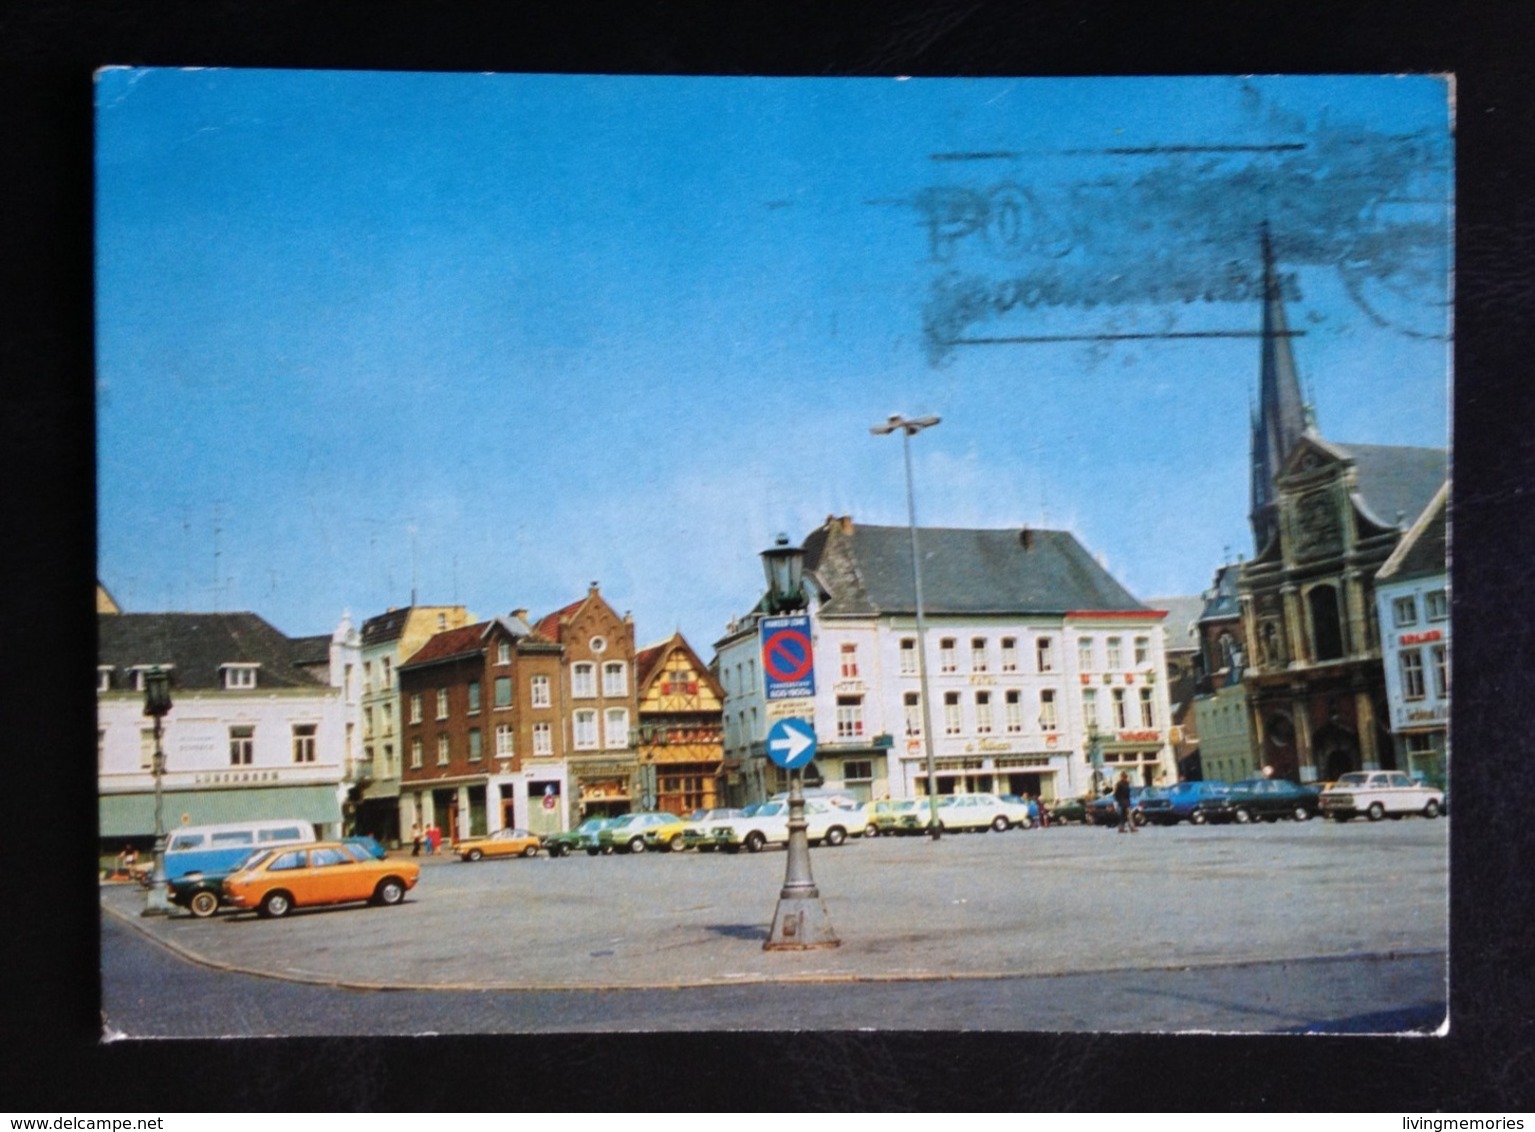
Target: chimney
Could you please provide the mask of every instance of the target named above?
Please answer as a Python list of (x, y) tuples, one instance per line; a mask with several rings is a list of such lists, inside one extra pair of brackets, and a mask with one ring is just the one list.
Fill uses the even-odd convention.
[(851, 535), (853, 532), (854, 525), (852, 516), (848, 515), (843, 515), (837, 520), (840, 531), (843, 535)]
[(1032, 550), (1035, 542), (1035, 533), (1031, 528), (1025, 527), (1020, 531), (1019, 540), (1023, 549), (1027, 552)]
[(515, 619), (522, 621), (526, 623), (528, 620), (528, 610), (525, 608), (519, 608), (511, 611), (511, 616)]
[(598, 594), (599, 586), (598, 581), (594, 580), (590, 583), (589, 590), (589, 596), (594, 596)]

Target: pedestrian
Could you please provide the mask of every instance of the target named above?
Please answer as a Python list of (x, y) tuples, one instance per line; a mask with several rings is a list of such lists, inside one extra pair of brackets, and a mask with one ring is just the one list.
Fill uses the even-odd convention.
[(1025, 793), (1024, 797), (1027, 809), (1027, 814), (1029, 821), (1029, 827), (1032, 828), (1039, 825), (1041, 821), (1041, 807), (1035, 798), (1031, 795)]
[(423, 839), (422, 828), (418, 822), (414, 822), (411, 827), (412, 849), (412, 857), (419, 857), (421, 854), (422, 841)]
[(435, 821), (427, 828), (426, 834), (429, 848), (429, 855), (436, 856), (441, 838), (441, 831)]
[(1041, 829), (1048, 828), (1050, 821), (1050, 813), (1049, 806), (1044, 800), (1041, 794), (1035, 798), (1039, 814), (1039, 826)]
[(138, 858), (136, 849), (130, 844), (126, 844), (122, 850), (117, 856), (116, 867), (116, 872), (121, 875), (130, 878), (132, 877), (137, 865)]
[(1121, 771), (1114, 787), (1113, 795), (1119, 818), (1119, 832), (1138, 832), (1131, 817), (1131, 788), (1126, 771)]

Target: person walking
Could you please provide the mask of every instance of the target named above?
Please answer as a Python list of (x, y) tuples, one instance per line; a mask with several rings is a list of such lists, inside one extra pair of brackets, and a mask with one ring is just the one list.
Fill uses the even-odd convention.
[(436, 856), (441, 837), (441, 831), (435, 821), (427, 827), (426, 834), (429, 855)]
[(412, 853), (412, 857), (419, 857), (421, 853), (422, 843), (423, 837), (422, 828), (419, 822), (414, 822), (411, 827)]
[(1119, 818), (1119, 832), (1138, 832), (1131, 817), (1131, 788), (1126, 771), (1121, 771), (1115, 784), (1113, 792), (1114, 799)]

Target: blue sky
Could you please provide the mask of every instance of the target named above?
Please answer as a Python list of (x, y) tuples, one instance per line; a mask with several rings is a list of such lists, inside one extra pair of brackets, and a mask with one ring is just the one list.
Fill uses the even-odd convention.
[[(1070, 528), (1138, 596), (1199, 592), (1226, 555), (1247, 552), (1247, 417), (1259, 375), (1257, 339), (1162, 335), (1256, 331), (1257, 224), (1267, 218), (1288, 289), (1297, 361), (1324, 435), (1343, 443), (1448, 444), (1451, 96), (1438, 77), (1079, 79), (752, 79), (113, 69), (97, 80), (99, 576), (128, 609), (252, 609), (292, 635), (328, 632), (346, 609), (358, 620), (410, 601), (465, 604), (482, 617), (525, 606), (537, 616), (579, 598), (594, 579), (649, 643), (681, 628), (703, 653), (761, 592), (759, 554), (781, 530), (798, 539), (833, 512), (878, 525), (906, 522), (900, 440), (867, 432), (894, 411), (944, 418), (912, 443), (920, 523)], [(1098, 339), (978, 345), (969, 339)]]

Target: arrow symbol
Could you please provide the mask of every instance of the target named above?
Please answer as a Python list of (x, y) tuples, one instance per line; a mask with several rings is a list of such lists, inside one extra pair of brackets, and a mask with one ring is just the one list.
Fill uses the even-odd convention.
[(788, 752), (785, 762), (794, 762), (812, 744), (812, 738), (803, 732), (796, 730), (789, 730), (788, 734), (783, 738), (771, 740), (770, 746), (775, 750)]

